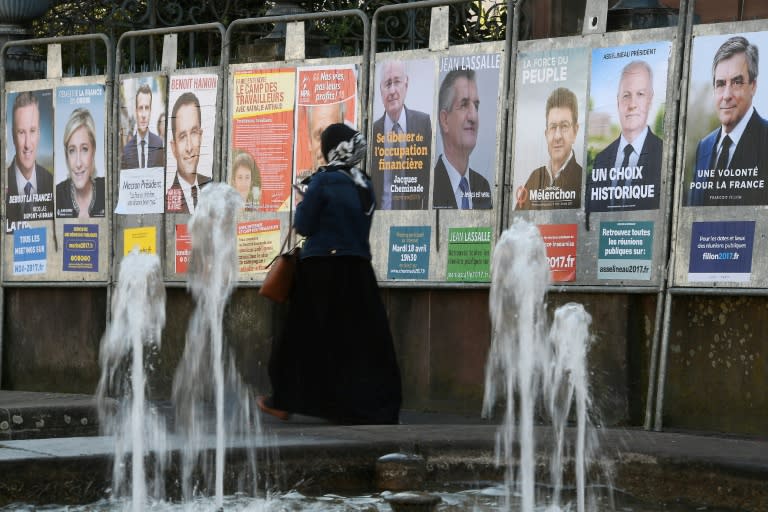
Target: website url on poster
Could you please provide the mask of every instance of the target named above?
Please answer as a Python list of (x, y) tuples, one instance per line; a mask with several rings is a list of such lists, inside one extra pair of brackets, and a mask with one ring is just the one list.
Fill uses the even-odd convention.
[(599, 272), (604, 273), (646, 273), (650, 271), (650, 267), (646, 265), (628, 265), (624, 266), (614, 265), (608, 266), (599, 266)]

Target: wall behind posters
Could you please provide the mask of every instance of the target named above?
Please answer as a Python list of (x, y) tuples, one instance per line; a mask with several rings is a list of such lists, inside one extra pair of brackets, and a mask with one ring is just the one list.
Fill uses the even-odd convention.
[[(723, 424), (728, 431), (762, 431), (764, 424), (754, 411), (764, 403), (752, 390), (759, 389), (765, 374), (758, 369), (765, 355), (759, 350), (759, 317), (748, 329), (739, 315), (759, 311), (765, 307), (764, 300), (739, 298), (726, 300), (693, 298), (677, 302), (673, 313), (672, 374), (676, 378), (670, 393), (675, 404), (668, 412), (673, 424), (702, 428)], [(423, 408), (477, 413), (482, 394), (484, 358), (490, 336), (487, 290), (479, 284), (475, 287), (389, 287), (382, 290), (389, 312), (405, 381), (406, 407)], [(97, 376), (98, 339), (103, 331), (106, 303), (102, 290), (77, 290), (77, 301), (61, 289), (7, 289), (3, 388), (92, 392)], [(593, 371), (601, 381), (595, 393), (606, 415), (603, 424), (642, 422), (642, 410), (655, 306), (654, 297), (645, 295), (568, 293), (551, 296), (549, 307), (571, 300), (583, 302), (593, 316), (593, 331), (598, 342), (589, 356)], [(263, 367), (280, 310), (256, 296), (255, 288), (242, 287), (236, 291), (227, 310), (224, 330), (251, 382), (261, 390), (266, 389)], [(180, 287), (169, 289), (168, 322), (165, 332), (163, 362), (154, 388), (160, 396), (169, 389), (176, 357), (183, 349), (183, 335), (192, 305), (186, 292)], [(708, 394), (712, 405), (703, 414), (685, 393)], [(735, 394), (741, 385), (741, 400), (719, 400), (718, 382)], [(533, 159), (520, 166), (524, 174), (541, 165), (544, 147), (539, 141), (538, 162)], [(498, 111), (497, 94), (492, 97), (481, 93), (481, 106), (490, 105)], [(275, 218), (276, 211), (256, 212), (254, 222), (262, 222), (260, 214)], [(719, 340), (731, 340), (737, 335), (745, 341), (711, 343), (714, 335)], [(716, 408), (726, 403), (731, 407), (727, 416)], [(265, 224), (275, 246), (274, 225)], [(419, 237), (435, 235), (418, 226)], [(497, 140), (505, 135), (494, 130), (491, 136)], [(697, 313), (695, 321), (684, 318), (691, 312)], [(543, 111), (532, 115), (542, 123)], [(577, 152), (584, 152), (584, 142), (579, 142)], [(52, 309), (59, 313), (51, 320), (49, 313)], [(284, 181), (290, 185), (292, 170)], [(532, 133), (543, 134), (541, 125)], [(705, 341), (693, 344), (691, 337)], [(30, 331), (29, 323), (39, 327)]]

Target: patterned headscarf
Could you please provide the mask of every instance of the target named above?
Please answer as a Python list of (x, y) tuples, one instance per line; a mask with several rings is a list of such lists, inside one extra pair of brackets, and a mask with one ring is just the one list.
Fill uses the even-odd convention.
[[(361, 194), (361, 200), (367, 215), (372, 214), (375, 206), (369, 189), (370, 182), (358, 166), (365, 156), (367, 148), (367, 144), (364, 135), (343, 123), (336, 123), (328, 126), (321, 134), (321, 150), (328, 164), (327, 168), (336, 168), (348, 174), (358, 187), (365, 190), (365, 194)], [(372, 198), (366, 200), (364, 196)]]

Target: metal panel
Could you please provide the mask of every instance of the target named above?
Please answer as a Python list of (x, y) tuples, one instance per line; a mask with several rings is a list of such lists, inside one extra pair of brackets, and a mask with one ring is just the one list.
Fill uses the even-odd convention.
[[(505, 142), (503, 127), (505, 119), (505, 105), (503, 89), (505, 74), (506, 53), (502, 42), (458, 46), (437, 54), (431, 50), (418, 50), (375, 54), (374, 63), (395, 60), (410, 63), (409, 72), (419, 79), (410, 79), (406, 101), (406, 108), (429, 112), (432, 124), (431, 160), (428, 170), (429, 195), (426, 199), (424, 210), (393, 210), (381, 209), (376, 212), (371, 235), (374, 268), (379, 280), (387, 280), (385, 286), (395, 285), (394, 281), (387, 279), (389, 258), (397, 255), (390, 250), (390, 228), (406, 226), (428, 226), (431, 232), (428, 280), (409, 281), (411, 286), (429, 286), (446, 283), (448, 236), (450, 228), (491, 228), (491, 247), (498, 232), (497, 213), (501, 206), (501, 189), (504, 161), (503, 147)], [(480, 95), (478, 144), (470, 157), (470, 167), (482, 173), (491, 184), (492, 209), (461, 210), (448, 208), (442, 209), (433, 208), (435, 186), (433, 168), (441, 153), (438, 148), (439, 127), (437, 120), (439, 116), (438, 97), (436, 92), (439, 87), (441, 59), (451, 58), (460, 61), (479, 55), (494, 56), (493, 62), (498, 64), (496, 83), (477, 81)], [(383, 106), (373, 104), (375, 93), (371, 98), (370, 112), (374, 120), (383, 116)], [(431, 72), (425, 73), (434, 79), (433, 84), (425, 83), (424, 74), (425, 67), (431, 67)], [(377, 76), (372, 76), (372, 88), (378, 86)], [(373, 141), (375, 136), (372, 125), (368, 140)], [(370, 162), (376, 156), (369, 147)], [(493, 94), (481, 94), (486, 90), (492, 90)], [(487, 163), (477, 168), (478, 161)]]
[[(405, 207), (418, 209), (393, 209), (383, 197), (378, 198), (384, 207), (376, 211), (371, 236), (374, 269), (383, 286), (402, 287), (436, 287), (463, 288), (488, 287), (486, 282), (447, 282), (449, 235), (452, 228), (490, 229), (492, 247), (498, 233), (503, 201), (506, 136), (506, 124), (509, 45), (512, 39), (510, 30), (506, 42), (495, 42), (449, 46), (449, 6), (463, 2), (450, 1), (429, 1), (383, 6), (374, 13), (372, 24), (372, 63), (379, 73), (383, 68), (376, 64), (400, 60), (407, 68), (408, 78), (406, 108), (430, 115), (432, 140), (420, 144), (429, 148), (428, 177), (419, 177), (420, 171), (405, 176), (428, 191), (414, 192), (422, 197), (414, 203), (405, 203)], [(489, 183), (493, 208), (465, 210), (450, 208), (435, 208), (435, 165), (440, 161), (442, 136), (439, 119), (438, 88), (452, 61), (456, 66), (474, 69), (473, 58), (487, 56), (496, 63), (495, 80), (489, 80), (482, 70), (476, 74), (476, 83), (480, 95), (478, 141), (469, 156), (469, 167), (479, 172)], [(420, 8), (431, 8), (430, 49), (376, 53), (377, 24), (390, 14)], [(397, 244), (397, 237), (390, 239), (390, 232), (399, 227), (429, 231), (428, 273), (425, 280), (388, 279), (388, 271), (399, 255), (392, 246)], [(372, 76), (369, 82), (369, 110), (372, 120), (369, 130), (369, 174), (383, 185), (377, 187), (381, 196), (387, 188), (381, 167), (386, 158), (375, 154), (377, 150), (386, 152), (387, 143), (378, 142), (379, 148), (375, 147), (377, 135), (383, 138), (384, 112), (380, 90), (381, 77)], [(517, 2), (508, 4), (507, 25), (514, 26), (513, 13), (517, 11)], [(407, 136), (418, 138), (419, 134), (409, 129)], [(415, 270), (423, 270), (424, 263), (420, 262)], [(373, 122), (378, 119), (378, 129)]]
[[(101, 121), (96, 123), (96, 129), (102, 128), (104, 137), (100, 148), (97, 144), (95, 157), (102, 156), (102, 167), (96, 169), (96, 176), (103, 176), (106, 183), (105, 191), (109, 189), (110, 178), (108, 162), (111, 156), (111, 147), (108, 136), (111, 119), (111, 89), (107, 78), (112, 72), (112, 47), (108, 38), (100, 34), (6, 42), (2, 48), (2, 56), (12, 47), (47, 45), (47, 79), (10, 82), (4, 82), (4, 69), (0, 75), (2, 82), (2, 97), (0, 109), (4, 133), (11, 132), (7, 122), (9, 118), (8, 95), (28, 91), (51, 90), (49, 119), (41, 119), (41, 123), (48, 123), (44, 130), (50, 139), (43, 141), (50, 161), (45, 164), (53, 174), (54, 187), (68, 177), (65, 154), (59, 138), (64, 128), (66, 119), (56, 117), (57, 92), (66, 93), (62, 88), (77, 88), (83, 93), (77, 98), (68, 98), (66, 107), (60, 106), (60, 114), (71, 112), (75, 107), (91, 105), (87, 92), (90, 86), (99, 86), (103, 108), (92, 115)], [(33, 220), (26, 223), (29, 228), (45, 229), (45, 268), (44, 272), (26, 273), (19, 268), (14, 269), (14, 234), (6, 231), (4, 222), (2, 278), (5, 285), (22, 286), (99, 286), (108, 282), (109, 277), (111, 246), (111, 232), (110, 217), (106, 212), (109, 207), (109, 197), (105, 197), (105, 216), (81, 220), (63, 213), (59, 216), (55, 210), (56, 201), (52, 201), (52, 217), (48, 220)], [(61, 46), (82, 41), (101, 41), (106, 49), (107, 59), (107, 75), (86, 76), (75, 78), (62, 78)], [(67, 255), (73, 256), (80, 244), (67, 245), (76, 228), (66, 226), (90, 224), (89, 232), (78, 239), (89, 245), (89, 271), (73, 270), (77, 266), (65, 261)], [(9, 147), (10, 140), (3, 136), (2, 154), (6, 156), (4, 169), (11, 164), (13, 153)], [(2, 199), (3, 203), (4, 219), (9, 219), (5, 194)], [(91, 240), (98, 239), (95, 265), (93, 259), (93, 246)], [(8, 190), (7, 173), (3, 172), (3, 190)], [(37, 249), (34, 245), (19, 246), (20, 251)], [(65, 230), (71, 230), (65, 238)], [(85, 256), (77, 254), (78, 259)]]
[[(356, 83), (356, 107), (352, 117), (356, 120), (358, 129), (363, 130), (366, 120), (365, 107), (365, 88), (368, 72), (366, 59), (369, 27), (366, 15), (361, 10), (348, 10), (329, 13), (310, 13), (236, 20), (228, 28), (225, 40), (226, 92), (223, 110), (226, 114), (225, 138), (220, 160), (226, 163), (221, 180), (234, 185), (232, 166), (236, 158), (236, 150), (247, 150), (255, 161), (258, 148), (235, 148), (233, 123), (235, 118), (235, 76), (240, 73), (271, 73), (279, 70), (309, 75), (315, 68), (319, 71), (331, 68), (353, 70)], [(309, 29), (311, 23), (333, 19), (350, 17), (362, 20), (365, 35), (362, 55), (331, 58), (306, 58), (305, 47), (305, 28)], [(283, 59), (276, 59), (277, 51), (266, 52), (267, 61), (235, 64), (230, 61), (229, 49), (234, 36), (241, 30), (247, 30), (262, 24), (286, 25), (285, 54)], [(279, 222), (279, 240), (272, 235), (260, 236), (255, 243), (263, 245), (262, 251), (269, 256), (264, 261), (269, 262), (279, 251), (281, 243), (287, 238), (292, 246), (297, 240), (291, 228), (295, 201), (292, 188), (284, 203), (278, 208), (260, 206), (250, 209), (243, 209), (238, 215), (238, 223), (260, 223)], [(291, 106), (293, 130), (282, 135), (274, 134), (287, 148), (294, 149), (307, 144), (305, 137), (310, 136), (303, 126), (299, 126), (299, 97), (301, 85), (297, 83), (292, 92), (297, 97)], [(267, 270), (253, 270), (239, 273), (240, 286), (260, 286)], [(294, 160), (294, 154), (284, 155), (290, 163), (290, 176), (280, 176), (287, 186), (297, 181), (297, 164)], [(276, 49), (284, 41), (280, 38), (265, 38), (260, 43), (272, 45)]]
[[(722, 203), (709, 206), (687, 206), (688, 195), (695, 180), (692, 176), (696, 164), (697, 146), (706, 134), (721, 124), (717, 121), (712, 86), (712, 59), (718, 46), (731, 35), (743, 35), (763, 52), (768, 46), (768, 20), (694, 26), (690, 55), (685, 64), (689, 72), (687, 104), (683, 106), (687, 113), (687, 126), (681, 126), (681, 133), (685, 133), (680, 145), (680, 168), (678, 173), (679, 193), (679, 206), (676, 224), (674, 272), (672, 279), (672, 287), (693, 288), (704, 294), (720, 294), (722, 289), (734, 288), (747, 291), (752, 288), (766, 288), (768, 284), (768, 263), (761, 257), (768, 249), (768, 240), (765, 235), (768, 218), (768, 182), (764, 182), (766, 173), (759, 164), (764, 160), (757, 155), (757, 147), (752, 148), (755, 153), (750, 169), (744, 180), (754, 181), (750, 177), (763, 181), (759, 197), (736, 201), (725, 199)], [(735, 250), (732, 242), (707, 241), (704, 233), (694, 244), (692, 238), (694, 222), (709, 223), (723, 222), (737, 228), (746, 221), (754, 222), (754, 238), (751, 249), (737, 241)], [(751, 261), (751, 267), (746, 274), (728, 272), (729, 260), (713, 259), (715, 267), (722, 265), (721, 275), (715, 270), (709, 273), (697, 271), (703, 256), (702, 250), (709, 252), (718, 258), (722, 255), (739, 254), (742, 261), (746, 255)], [(761, 80), (758, 80), (752, 104), (763, 119), (768, 113), (768, 104)], [(735, 180), (713, 178), (709, 183), (713, 186), (727, 186), (723, 194), (741, 194), (732, 188)], [(718, 233), (716, 225), (702, 224), (704, 230), (712, 228), (714, 234)], [(699, 246), (695, 250), (693, 267), (691, 267), (691, 252), (694, 245)], [(758, 145), (765, 145), (765, 140), (761, 139)], [(718, 189), (711, 194), (720, 194)]]
[[(176, 71), (179, 33), (218, 34), (221, 40), (221, 52), (223, 56), (224, 26), (218, 23), (125, 32), (118, 41), (116, 51), (118, 57), (116, 69), (121, 70), (121, 50), (125, 44), (134, 45), (137, 40), (152, 41), (154, 36), (163, 36), (162, 61), (162, 71), (118, 74), (116, 82), (118, 100), (114, 104), (114, 119), (121, 120), (121, 109), (133, 112), (133, 98), (123, 98), (120, 92), (124, 84), (130, 81), (137, 83), (146, 79), (158, 80), (163, 94), (162, 110), (166, 115), (166, 122), (170, 123), (170, 106), (167, 101), (169, 88), (167, 82), (171, 77), (181, 75), (193, 77), (197, 75), (214, 74), (218, 76), (214, 105), (201, 105), (201, 110), (205, 107), (212, 107), (212, 112), (217, 112), (222, 102), (223, 80), (222, 66), (191, 68)], [(188, 222), (189, 214), (165, 212), (165, 208), (163, 213), (146, 213), (114, 214), (116, 227), (114, 236), (115, 252), (114, 280), (116, 281), (119, 263), (123, 259), (126, 230), (155, 227), (155, 244), (165, 272), (166, 281), (171, 285), (179, 285), (185, 281), (185, 274), (176, 272), (175, 266), (176, 246), (176, 225)], [(214, 120), (212, 138), (206, 135), (208, 156), (211, 167), (211, 180), (216, 181), (221, 174), (220, 165), (221, 143), (223, 120), (218, 114)], [(115, 153), (112, 163), (116, 178), (113, 189), (115, 208), (119, 203), (120, 150), (124, 146), (120, 139), (122, 128), (118, 125), (113, 132)], [(150, 133), (155, 133), (155, 128), (160, 112), (151, 117)], [(170, 185), (165, 182), (163, 200), (165, 206), (167, 191)], [(168, 144), (164, 141), (164, 151), (168, 151)]]
[[(675, 107), (679, 88), (676, 73), (677, 50), (678, 46), (676, 27), (647, 30), (520, 42), (518, 46), (518, 66), (514, 91), (510, 96), (516, 100), (516, 109), (533, 101), (527, 95), (541, 93), (542, 89), (523, 86), (525, 67), (532, 63), (522, 61), (520, 56), (524, 54), (541, 57), (548, 55), (563, 55), (567, 61), (567, 52), (586, 51), (589, 62), (594, 66), (592, 50), (599, 49), (629, 47), (643, 51), (644, 46), (657, 42), (670, 42), (665, 95), (664, 124), (666, 128), (663, 134), (664, 148), (659, 185), (660, 191), (659, 209), (591, 212), (588, 217), (585, 211), (588, 198), (585, 188), (589, 180), (589, 136), (598, 122), (592, 109), (584, 114), (581, 139), (583, 143), (574, 145), (579, 151), (574, 155), (583, 168), (582, 203), (578, 209), (514, 210), (516, 199), (514, 192), (507, 197), (511, 221), (520, 217), (537, 224), (577, 224), (577, 257), (575, 281), (557, 283), (558, 288), (563, 291), (582, 286), (597, 286), (606, 291), (624, 290), (628, 286), (644, 288), (649, 292), (657, 290), (664, 278), (668, 216), (667, 203), (671, 193), (673, 154), (675, 131), (668, 127), (675, 126), (677, 113)], [(602, 279), (598, 277), (598, 259), (601, 233), (600, 222), (653, 222), (652, 270), (650, 279)], [(512, 126), (515, 143), (513, 147), (522, 158), (534, 150), (539, 153), (540, 166), (548, 159), (547, 152), (517, 141), (530, 140), (530, 130), (540, 134), (543, 146), (545, 113), (544, 102), (539, 99), (532, 119)], [(593, 76), (589, 73), (586, 94), (605, 84), (613, 91), (619, 81), (619, 76)], [(515, 188), (524, 184), (535, 164), (518, 169), (513, 164), (510, 170)], [(578, 97), (580, 110), (601, 100), (605, 105), (606, 98)], [(562, 76), (554, 76), (563, 71), (553, 67), (548, 88), (553, 89)], [(612, 58), (618, 55), (628, 61), (634, 59), (629, 49), (625, 57), (618, 51), (604, 56)], [(611, 95), (609, 108), (615, 110), (614, 99)], [(523, 113), (517, 111), (518, 122)]]

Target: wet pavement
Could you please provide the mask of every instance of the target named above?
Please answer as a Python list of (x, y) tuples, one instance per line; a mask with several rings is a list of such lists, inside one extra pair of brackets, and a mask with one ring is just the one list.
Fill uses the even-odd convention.
[[(459, 481), (494, 479), (503, 474), (494, 464), (494, 449), (499, 420), (489, 421), (476, 417), (408, 411), (402, 413), (400, 426), (339, 426), (315, 418), (296, 416), (285, 422), (262, 414), (261, 421), (264, 435), (257, 443), (277, 454), (284, 475), (282, 484), (293, 487), (314, 470), (348, 472), (343, 468), (364, 473), (371, 484), (377, 458), (390, 453), (417, 453), (424, 457), (431, 478)], [(651, 432), (640, 429), (606, 428), (598, 430), (601, 454), (612, 468), (613, 484), (636, 495), (647, 494), (658, 500), (686, 500), (742, 510), (768, 511), (768, 439), (684, 432)], [(83, 395), (0, 391), (0, 507), (3, 503), (2, 495), (13, 486), (8, 475), (33, 475), (44, 467), (58, 466), (67, 469), (68, 479), (79, 467), (109, 475), (113, 445), (111, 437), (99, 436), (94, 397)], [(550, 435), (548, 427), (536, 427), (537, 444), (547, 445)]]

